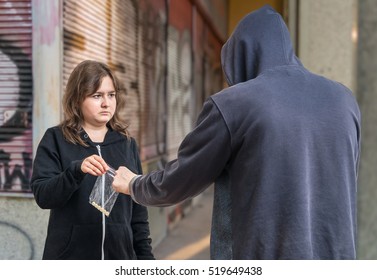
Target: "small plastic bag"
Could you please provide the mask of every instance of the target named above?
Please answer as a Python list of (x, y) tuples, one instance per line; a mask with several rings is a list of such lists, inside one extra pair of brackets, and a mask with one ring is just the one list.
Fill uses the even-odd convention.
[(113, 189), (112, 184), (116, 173), (114, 169), (110, 168), (104, 175), (98, 176), (89, 198), (89, 203), (91, 204), (107, 216), (109, 216), (119, 194)]

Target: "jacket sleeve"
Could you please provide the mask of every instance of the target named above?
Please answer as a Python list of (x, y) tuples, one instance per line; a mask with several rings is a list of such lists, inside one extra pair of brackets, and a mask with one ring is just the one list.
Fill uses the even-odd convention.
[(52, 129), (48, 129), (42, 139), (37, 150), (33, 165), (33, 172), (31, 182), (31, 188), (34, 194), (35, 199), (38, 205), (43, 209), (52, 209), (61, 207), (69, 200), (72, 195), (79, 187), (79, 185), (85, 175), (81, 170), (81, 160), (73, 161), (64, 171), (61, 162), (61, 158), (57, 148), (58, 144)]
[[(146, 260), (151, 260), (155, 259), (152, 253), (151, 241), (150, 234), (148, 218), (148, 211), (146, 207), (132, 202), (133, 206), (131, 224), (132, 229), (133, 233), (133, 244), (137, 259)], [(137, 166), (137, 170), (138, 174), (142, 174), (142, 169), (140, 160), (135, 140), (132, 138), (132, 149)]]
[(230, 159), (231, 151), (231, 139), (228, 127), (221, 113), (211, 98), (205, 102), (202, 112), (199, 116), (196, 127), (185, 138), (179, 147), (177, 159), (167, 163), (164, 169), (159, 171), (154, 171), (150, 173), (139, 177), (135, 180), (130, 189), (132, 198), (138, 203), (143, 205), (158, 206), (166, 206), (175, 204), (197, 195), (214, 182), (224, 169)]

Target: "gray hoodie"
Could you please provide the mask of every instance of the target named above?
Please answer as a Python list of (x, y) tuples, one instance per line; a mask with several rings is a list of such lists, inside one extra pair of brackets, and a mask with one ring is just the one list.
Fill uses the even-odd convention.
[(287, 28), (280, 15), (269, 6), (265, 6), (242, 19), (223, 47), (221, 56), (223, 69), (230, 87), (212, 96), (206, 101), (193, 131), (186, 136), (179, 149), (177, 159), (168, 163), (164, 169), (137, 178), (131, 188), (131, 194), (134, 200), (142, 205), (167, 206), (197, 195), (215, 181), (215, 192), (211, 239), (211, 259), (356, 259), (356, 205), (357, 177), (360, 143), (360, 113), (355, 99), (349, 89), (339, 83), (314, 74), (305, 69), (294, 53)]

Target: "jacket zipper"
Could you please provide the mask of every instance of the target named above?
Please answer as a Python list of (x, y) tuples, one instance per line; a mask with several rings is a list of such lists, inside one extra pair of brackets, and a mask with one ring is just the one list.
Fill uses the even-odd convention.
[[(105, 220), (105, 215), (106, 214), (102, 213), (102, 236), (101, 253), (101, 260), (104, 260), (104, 246), (106, 229)], [(104, 198), (105, 180), (105, 174), (103, 174), (102, 177), (102, 198), (101, 205), (104, 205)], [(101, 149), (100, 145), (95, 146), (97, 147), (98, 153), (100, 157), (102, 157), (101, 150)]]

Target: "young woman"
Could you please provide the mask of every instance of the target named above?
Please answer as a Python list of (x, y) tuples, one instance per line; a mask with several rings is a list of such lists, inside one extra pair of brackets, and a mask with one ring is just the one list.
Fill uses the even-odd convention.
[(109, 216), (104, 215), (89, 203), (89, 196), (97, 178), (108, 170), (110, 166), (116, 169), (120, 166), (126, 166), (138, 174), (142, 174), (141, 165), (135, 140), (129, 136), (126, 125), (120, 120), (119, 113), (124, 104), (121, 87), (117, 79), (107, 65), (94, 61), (83, 61), (74, 69), (69, 78), (63, 99), (64, 119), (60, 125), (48, 129), (39, 144), (33, 166), (31, 185), (37, 204), (44, 209), (51, 209), (43, 259), (154, 259), (151, 249), (149, 233), (148, 213), (146, 208), (133, 202), (129, 196), (120, 193)]

